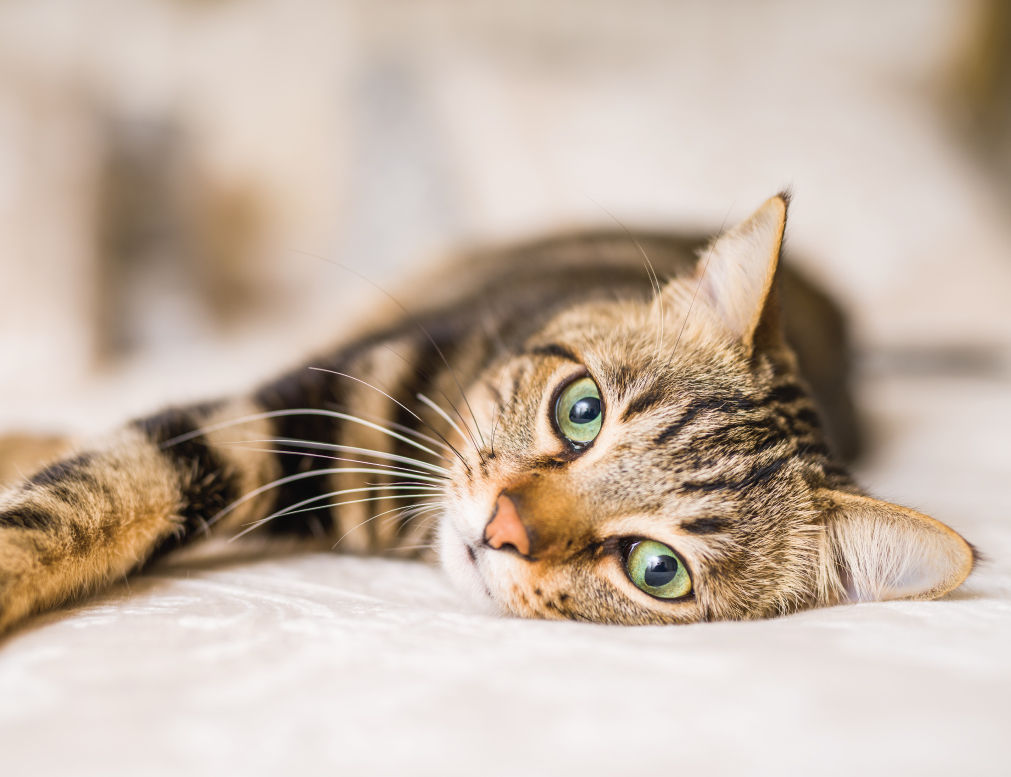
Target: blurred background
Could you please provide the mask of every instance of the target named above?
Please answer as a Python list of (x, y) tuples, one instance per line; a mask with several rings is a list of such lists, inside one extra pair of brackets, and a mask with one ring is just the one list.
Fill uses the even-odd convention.
[(328, 343), (376, 297), (370, 285), (329, 262), (343, 263), (390, 289), (455, 247), (583, 224), (613, 224), (718, 230), (787, 184), (795, 191), (788, 242), (799, 263), (839, 296), (851, 313), (864, 369), (988, 376), (1006, 372), (1011, 317), (1011, 13), (1001, 0), (919, 0), (814, 4), (796, 0), (728, 3), (584, 0), (488, 2), (337, 2), (330, 0), (6, 0), (0, 14), (0, 425), (89, 432), (165, 402), (245, 387)]

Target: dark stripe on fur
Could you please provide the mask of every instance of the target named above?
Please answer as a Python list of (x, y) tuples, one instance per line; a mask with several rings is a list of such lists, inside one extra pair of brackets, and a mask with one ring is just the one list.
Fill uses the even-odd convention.
[(756, 467), (743, 477), (738, 479), (722, 477), (707, 481), (688, 481), (682, 484), (682, 490), (707, 492), (722, 491), (744, 491), (769, 481), (789, 462), (788, 457), (775, 460), (768, 464)]
[(621, 419), (624, 423), (628, 421), (636, 415), (644, 414), (656, 408), (665, 406), (670, 403), (670, 399), (660, 386), (654, 385), (628, 402)]
[(821, 429), (821, 421), (820, 417), (816, 411), (810, 408), (803, 408), (794, 414), (794, 420), (812, 429)]
[(773, 388), (764, 399), (762, 404), (785, 404), (790, 403), (807, 396), (807, 394), (798, 384), (792, 383), (787, 383)]
[(696, 519), (682, 523), (679, 528), (689, 533), (699, 535), (704, 535), (725, 532), (730, 528), (731, 522), (723, 518), (717, 517), (706, 517)]
[(25, 482), (22, 490), (33, 491), (42, 491), (63, 502), (71, 508), (82, 508), (87, 501), (81, 497), (101, 491), (107, 503), (111, 504), (115, 498), (107, 485), (103, 483), (87, 469), (96, 457), (94, 453), (83, 453), (55, 463), (38, 472)]
[(581, 363), (577, 356), (569, 349), (564, 346), (557, 344), (548, 344), (550, 345), (534, 347), (531, 351), (532, 354), (541, 356), (561, 358), (578, 363)]
[[(256, 401), (268, 410), (305, 408), (334, 410), (342, 407), (348, 387), (347, 378), (300, 367), (256, 393)], [(315, 415), (293, 415), (273, 419), (276, 437), (331, 443), (337, 441), (342, 423), (336, 419)], [(292, 534), (303, 537), (332, 533), (334, 525), (332, 510), (321, 500), (318, 509), (275, 518), (264, 526), (264, 530), (272, 534)], [(327, 476), (303, 478), (275, 489), (273, 508), (277, 510), (323, 494), (330, 490)], [(340, 466), (340, 462), (309, 455), (278, 455), (281, 478), (301, 473)], [(316, 362), (314, 366), (342, 372), (349, 372), (344, 360), (337, 358), (324, 362)], [(319, 454), (327, 451), (311, 450), (306, 453)]]
[(0, 527), (36, 530), (47, 530), (53, 528), (56, 524), (57, 516), (31, 505), (25, 505), (0, 512)]
[(746, 399), (716, 398), (695, 399), (686, 409), (681, 418), (669, 426), (654, 439), (654, 444), (663, 445), (679, 435), (684, 428), (701, 413), (709, 411), (720, 411), (731, 412), (752, 409), (755, 405)]
[(70, 478), (78, 477), (83, 469), (94, 459), (94, 454), (88, 453), (83, 453), (72, 457), (59, 461), (43, 469), (28, 479), (26, 485), (43, 488), (57, 484)]
[(208, 445), (203, 434), (184, 441), (165, 445), (167, 441), (197, 432), (206, 416), (213, 406), (206, 405), (194, 408), (180, 409), (171, 408), (153, 416), (135, 421), (133, 425), (140, 430), (154, 443), (160, 446), (162, 455), (179, 476), (183, 487), (178, 514), (182, 519), (181, 536), (171, 538), (166, 542), (171, 546), (203, 529), (207, 520), (240, 496), (238, 476), (217, 451)]

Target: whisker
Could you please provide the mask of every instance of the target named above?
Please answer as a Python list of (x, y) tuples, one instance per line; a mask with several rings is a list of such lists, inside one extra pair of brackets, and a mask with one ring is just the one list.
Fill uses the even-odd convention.
[[(291, 455), (322, 459), (326, 460), (375, 466), (376, 462), (358, 459), (311, 453), (304, 451), (279, 449), (275, 448), (259, 448), (247, 446), (238, 441), (221, 443), (221, 445), (226, 445), (253, 452), (259, 452), (283, 455)], [(418, 476), (424, 475), (428, 479), (434, 481), (432, 477), (425, 474), (425, 470), (419, 470), (407, 467), (385, 467), (391, 471)], [(444, 476), (437, 476), (437, 480), (446, 480)]]
[[(291, 510), (279, 513), (253, 522), (240, 532), (229, 539), (228, 542), (234, 541), (240, 538), (262, 526), (271, 520), (278, 517), (323, 509), (331, 509), (337, 507), (353, 504), (381, 501), (392, 497), (385, 495), (353, 500), (348, 500), (296, 510)], [(422, 497), (427, 496), (427, 494), (404, 494), (396, 496), (405, 498)]]
[(292, 482), (309, 478), (335, 474), (399, 474), (372, 468), (325, 468), (295, 474), (280, 478), (256, 488), (234, 501), (211, 517), (208, 521), (208, 526), (212, 525), (248, 501), (265, 492)]
[[(347, 494), (394, 490), (415, 490), (424, 489), (434, 494), (439, 492), (438, 488), (433, 486), (413, 485), (400, 487), (392, 489), (384, 485), (344, 489), (314, 496), (288, 506), (265, 517), (252, 522), (258, 525), (266, 523), (278, 517), (327, 508), (334, 505), (316, 505), (310, 508), (302, 509), (311, 504)], [(416, 494), (389, 494), (388, 498), (414, 497)]]
[[(360, 522), (346, 531), (331, 547), (333, 551), (341, 541), (357, 529), (378, 518), (392, 512), (400, 511), (410, 508), (398, 507), (374, 515)], [(377, 499), (367, 500), (359, 500), (362, 501), (378, 501), (378, 497)], [(422, 496), (426, 495), (418, 495)]]
[(408, 523), (424, 513), (439, 510), (445, 510), (445, 505), (441, 502), (421, 505), (411, 505), (406, 507), (396, 508), (379, 515), (381, 516), (391, 512), (395, 513), (386, 517), (385, 522), (388, 523), (394, 520), (403, 520), (400, 530), (406, 527)]
[(437, 413), (448, 423), (463, 437), (468, 437), (482, 461), (484, 460), (479, 447), (468, 427), (468, 431), (466, 435), (445, 411), (432, 400), (422, 393), (417, 393), (417, 398)]
[(240, 444), (244, 443), (259, 444), (270, 444), (287, 445), (319, 450), (335, 450), (359, 454), (390, 461), (411, 464), (445, 479), (450, 473), (448, 469), (416, 459), (387, 452), (334, 443), (326, 443), (290, 438), (279, 438), (275, 439), (260, 439), (229, 442), (224, 444)]
[(387, 484), (383, 483), (368, 483), (365, 485), (376, 486), (406, 486), (404, 485), (436, 489), (441, 490), (441, 486), (435, 486), (414, 481), (396, 481)]
[(262, 412), (204, 427), (188, 433), (169, 439), (162, 444), (163, 449), (215, 431), (251, 421), (298, 415), (313, 415), (354, 422), (373, 429), (423, 451), (443, 461), (445, 456), (418, 442), (382, 426), (350, 414), (328, 410), (308, 408), (300, 408)]
[[(465, 434), (454, 422), (453, 427), (462, 438), (471, 444), (479, 457), (481, 452), (466, 420), (456, 405), (443, 390), (436, 385), (436, 389), (454, 411), (457, 417), (467, 430)], [(426, 380), (431, 380), (432, 376), (411, 363), (401, 354), (393, 350), (392, 346), (384, 345), (386, 350)], [(467, 471), (468, 476), (472, 474), (470, 466), (455, 447), (450, 444), (456, 452)], [(434, 428), (431, 424), (426, 423), (429, 428)]]
[(432, 513), (445, 510), (447, 505), (443, 502), (437, 502), (429, 505), (413, 508), (408, 511), (409, 515), (404, 520), (401, 529), (407, 526), (410, 522), (419, 518), (428, 513)]
[(490, 454), (493, 458), (495, 455), (495, 445), (498, 423), (501, 417), (501, 413), (502, 407), (498, 403), (495, 407), (493, 415), (490, 445)]
[[(439, 447), (451, 453), (455, 450), (453, 446), (444, 441), (406, 425), (386, 419), (378, 415), (357, 411), (358, 416), (377, 423), (382, 423), (390, 428), (413, 436), (434, 446)], [(347, 412), (349, 408), (344, 404), (335, 404), (333, 407), (341, 410), (341, 412)], [(421, 421), (429, 428), (433, 428), (423, 420)]]
[(341, 372), (323, 368), (315, 367), (310, 367), (309, 369), (321, 372), (328, 373), (355, 381), (372, 389), (385, 397), (407, 412), (418, 421), (434, 431), (437, 436), (443, 441), (444, 445), (440, 445), (455, 454), (465, 465), (466, 462), (458, 450), (436, 429), (430, 425), (415, 412), (383, 390), (366, 381), (351, 375)]

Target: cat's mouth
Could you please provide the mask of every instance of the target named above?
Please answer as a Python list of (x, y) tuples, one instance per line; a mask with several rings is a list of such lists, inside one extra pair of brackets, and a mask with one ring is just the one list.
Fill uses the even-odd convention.
[(477, 550), (470, 544), (464, 542), (464, 546), (468, 562), (473, 573), (479, 582), (484, 593), (490, 600), (494, 599), (489, 588), (485, 582), (480, 570), (478, 563)]
[(481, 550), (468, 542), (456, 528), (450, 525), (445, 527), (440, 540), (440, 558), (442, 566), (456, 585), (471, 595), (472, 599), (486, 604), (496, 601), (481, 571), (480, 556)]

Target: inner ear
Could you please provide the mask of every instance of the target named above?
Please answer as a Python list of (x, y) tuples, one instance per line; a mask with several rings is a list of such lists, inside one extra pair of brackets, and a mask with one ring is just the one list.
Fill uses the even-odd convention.
[(896, 599), (931, 599), (944, 595), (961, 584), (973, 569), (974, 555), (971, 545), (948, 526), (914, 510), (864, 496), (844, 492), (823, 490), (820, 495), (827, 507), (825, 519), (829, 557), (824, 560), (834, 571), (844, 599), (851, 601), (874, 601)]
[(778, 310), (774, 285), (786, 223), (788, 196), (784, 193), (771, 198), (742, 223), (716, 238), (701, 255), (696, 270), (698, 297), (715, 310), (728, 332), (750, 350), (777, 336), (779, 331)]

